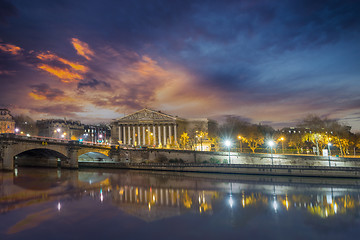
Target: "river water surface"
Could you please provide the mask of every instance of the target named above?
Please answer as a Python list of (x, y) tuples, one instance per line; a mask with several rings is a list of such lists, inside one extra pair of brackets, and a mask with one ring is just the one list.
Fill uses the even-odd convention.
[(19, 168), (12, 172), (0, 172), (0, 239), (133, 239), (317, 239), (360, 239), (360, 180), (269, 177), (258, 176), (172, 173), (158, 172), (86, 169), (77, 171), (72, 170), (23, 168)]

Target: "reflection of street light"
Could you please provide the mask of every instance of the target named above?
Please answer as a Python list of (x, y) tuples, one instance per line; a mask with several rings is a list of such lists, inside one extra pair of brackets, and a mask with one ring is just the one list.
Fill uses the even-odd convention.
[(226, 140), (225, 142), (225, 146), (229, 147), (228, 148), (229, 154), (229, 158), (228, 163), (230, 164), (231, 163), (230, 154), (231, 141), (230, 140)]
[(238, 137), (240, 144), (240, 151), (242, 154), (243, 149), (242, 148), (242, 136), (239, 135)]
[(275, 213), (277, 213), (278, 206), (275, 195), (274, 197), (273, 206)]
[(234, 204), (234, 201), (232, 197), (232, 183), (230, 183), (230, 191), (229, 202), (230, 208), (232, 208)]
[(229, 200), (229, 204), (232, 209), (234, 202), (232, 198), (232, 195), (230, 195)]
[(271, 154), (272, 166), (273, 164), (273, 160), (272, 149), (274, 145), (274, 141), (273, 140), (269, 140), (268, 143), (268, 145), (271, 149)]

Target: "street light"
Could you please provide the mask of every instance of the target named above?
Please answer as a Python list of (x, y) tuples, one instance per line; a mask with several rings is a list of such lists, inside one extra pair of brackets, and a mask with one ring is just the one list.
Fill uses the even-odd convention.
[(19, 128), (15, 128), (15, 133), (18, 134), (19, 132)]
[(231, 163), (230, 154), (231, 141), (230, 140), (226, 140), (225, 142), (225, 146), (227, 146), (228, 147), (229, 157), (228, 163), (230, 164)]
[(242, 145), (242, 136), (239, 135), (238, 137), (240, 144), (240, 152), (242, 153), (243, 152)]
[(273, 166), (273, 160), (272, 149), (274, 145), (274, 141), (273, 140), (269, 140), (268, 143), (269, 148), (270, 146), (271, 152), (271, 156), (272, 164)]

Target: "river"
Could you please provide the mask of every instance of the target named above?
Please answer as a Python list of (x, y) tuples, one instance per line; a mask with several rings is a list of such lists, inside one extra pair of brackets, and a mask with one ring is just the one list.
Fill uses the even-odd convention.
[(269, 177), (264, 176), (207, 174), (90, 169), (73, 170), (34, 168), (18, 168), (13, 172), (0, 172), (0, 240), (23, 239), (183, 239), (357, 239), (360, 235), (360, 180), (351, 179)]

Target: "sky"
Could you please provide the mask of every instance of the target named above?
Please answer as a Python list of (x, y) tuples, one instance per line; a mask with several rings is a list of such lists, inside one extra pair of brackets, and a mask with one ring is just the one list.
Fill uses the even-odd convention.
[(80, 120), (85, 123), (107, 122), (146, 107), (184, 118), (210, 118), (221, 121), (227, 116), (232, 115), (256, 123), (269, 124), (276, 128), (294, 125), (309, 114), (336, 119), (352, 126), (354, 131), (360, 131), (360, 1), (340, 0), (317, 1), (313, 0), (281, 0), (277, 1), (259, 0), (214, 1), (180, 0), (127, 0), (78, 1), (68, 0), (16, 0), (8, 1), (0, 0), (0, 107), (9, 108), (13, 114), (26, 114), (35, 119), (60, 118)]

